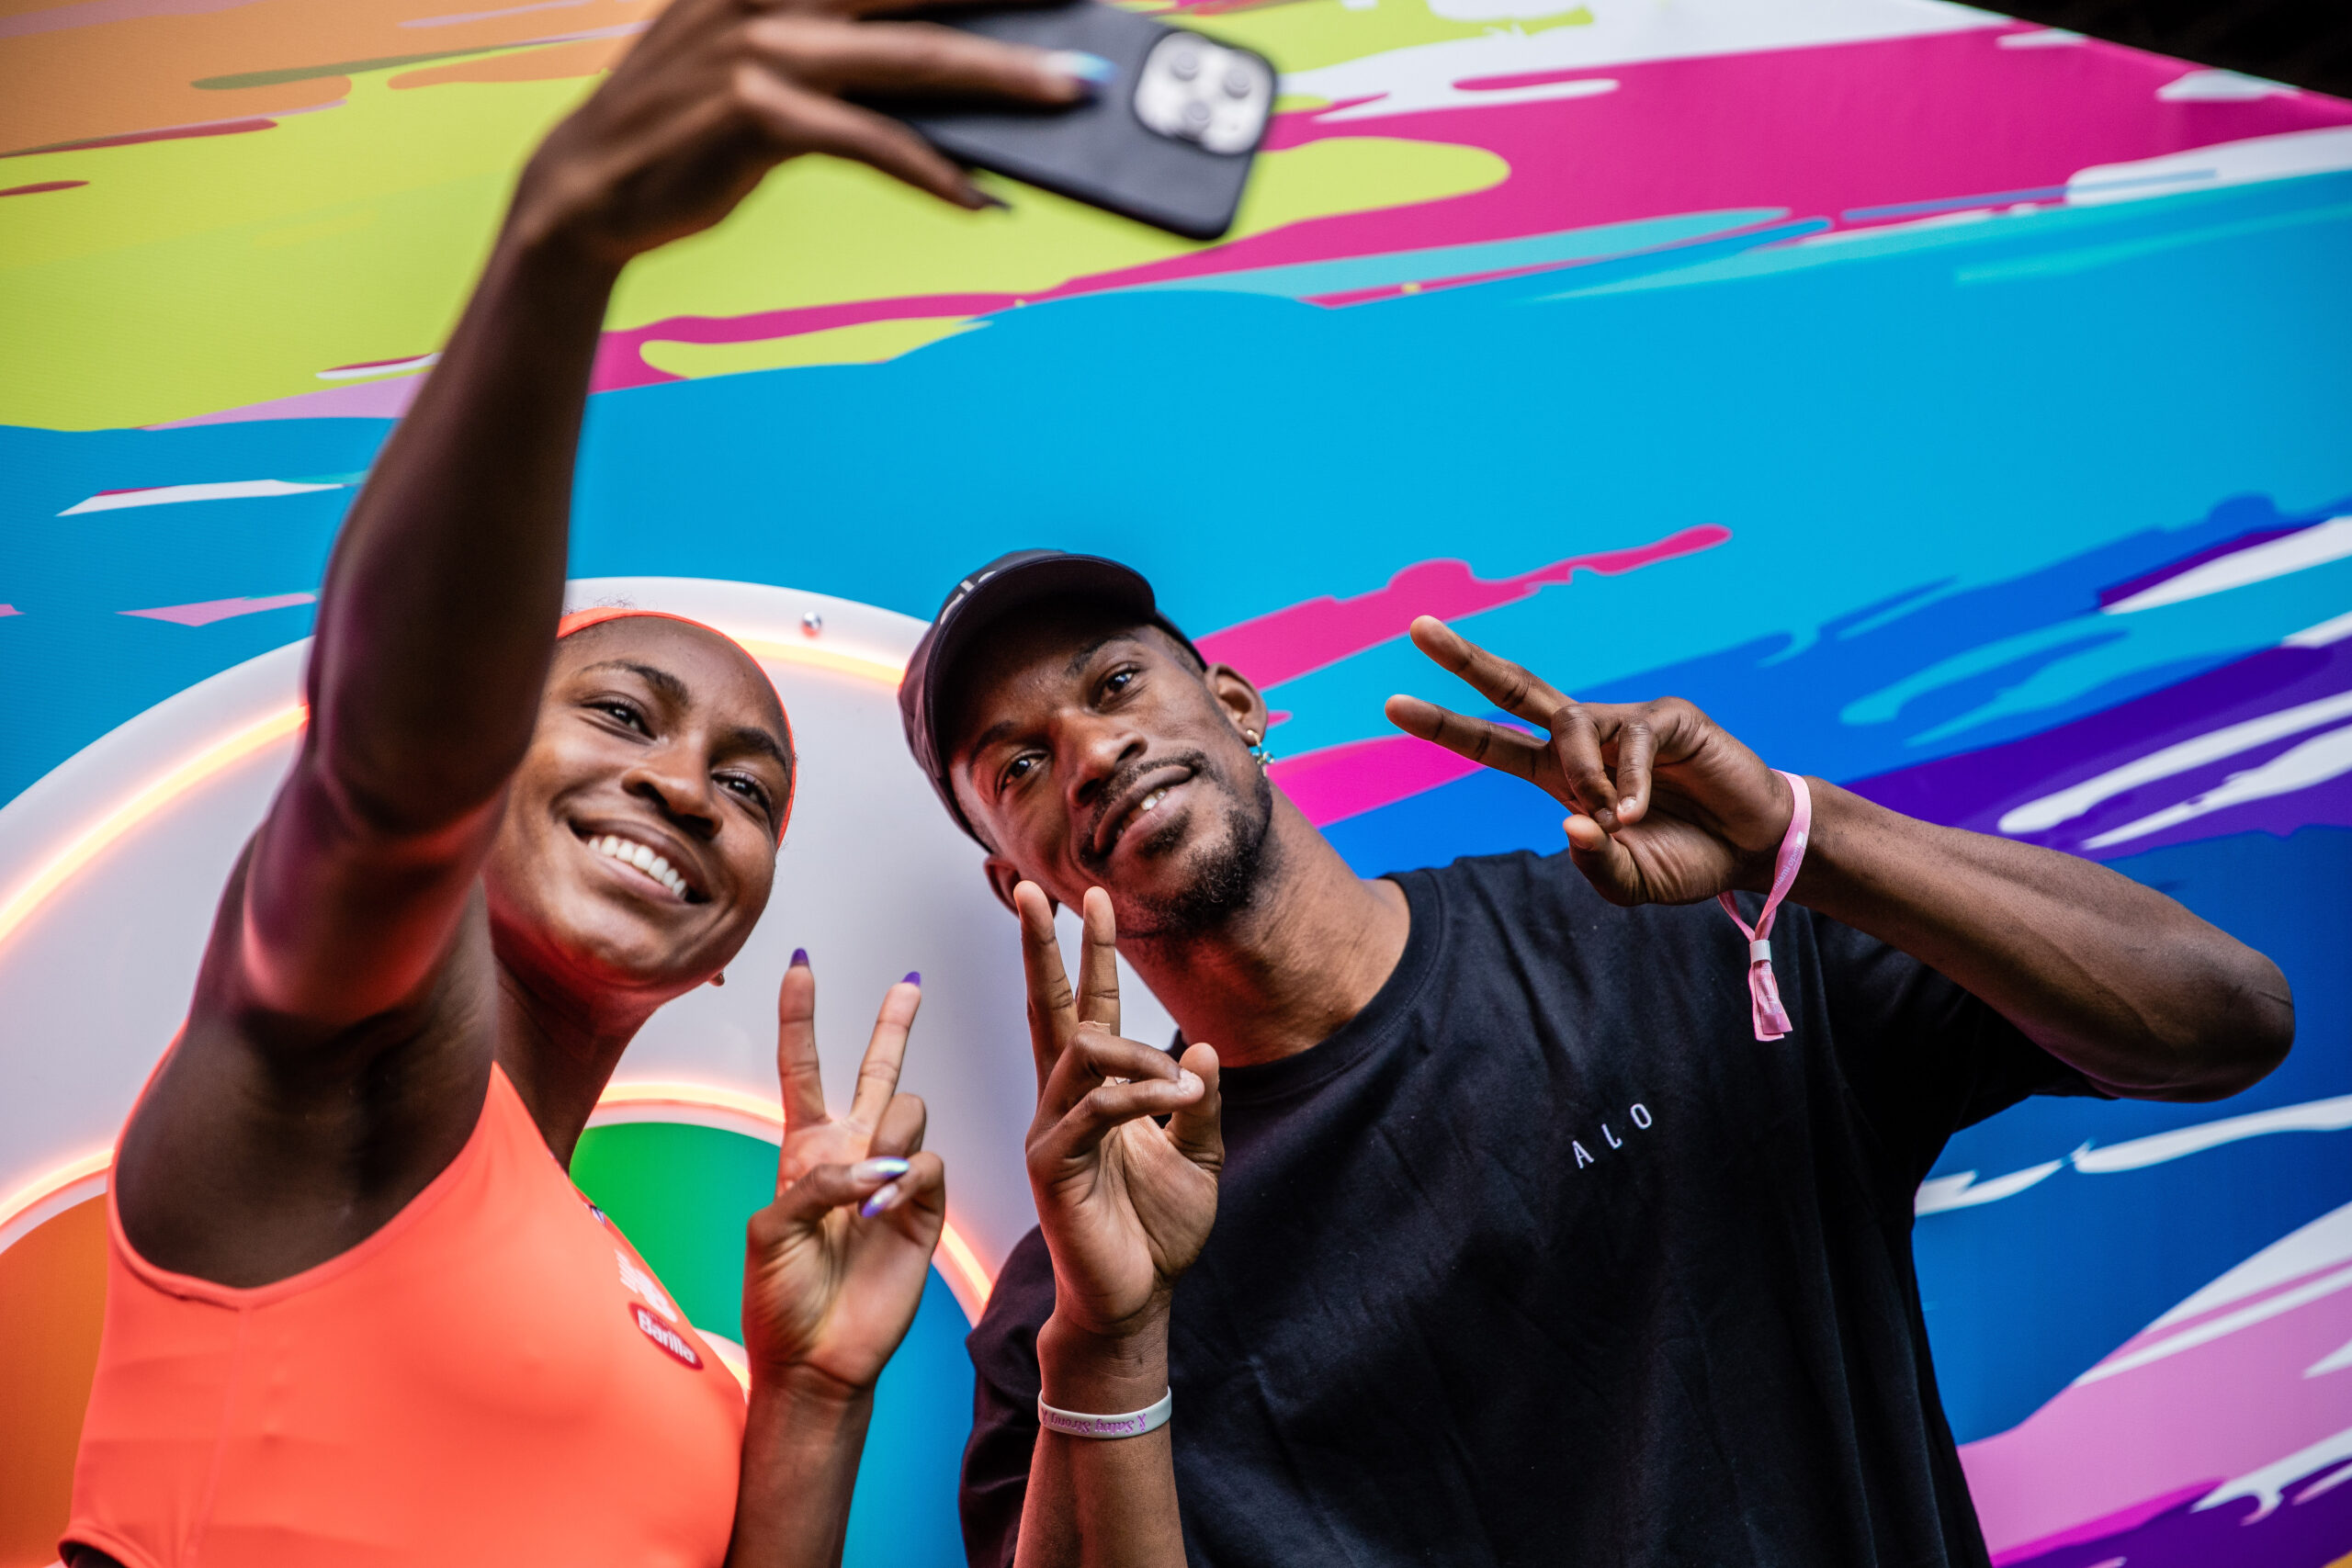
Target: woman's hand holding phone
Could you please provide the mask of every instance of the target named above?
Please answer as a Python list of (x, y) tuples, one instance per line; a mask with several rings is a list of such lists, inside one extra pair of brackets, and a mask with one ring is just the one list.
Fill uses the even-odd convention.
[(859, 161), (959, 207), (977, 209), (993, 204), (962, 169), (899, 120), (843, 99), (846, 94), (947, 96), (1051, 107), (1077, 102), (1090, 88), (1054, 51), (1013, 44), (928, 22), (874, 19), (892, 0), (674, 0), (589, 99), (548, 136), (526, 169), (510, 221), (525, 241), (566, 243), (616, 269), (632, 256), (719, 222), (779, 162), (815, 152)]

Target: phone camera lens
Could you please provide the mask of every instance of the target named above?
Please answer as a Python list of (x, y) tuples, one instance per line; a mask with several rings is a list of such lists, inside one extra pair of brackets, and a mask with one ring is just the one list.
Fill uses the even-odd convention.
[(1192, 99), (1183, 106), (1182, 116), (1187, 124), (1195, 128), (1205, 127), (1211, 119), (1213, 111), (1207, 103), (1199, 99)]
[(1182, 51), (1171, 55), (1169, 66), (1171, 74), (1179, 81), (1191, 81), (1199, 74), (1200, 62), (1198, 55), (1189, 51)]
[(1250, 96), (1254, 85), (1251, 76), (1244, 68), (1237, 64), (1227, 71), (1222, 80), (1222, 89), (1227, 96), (1238, 99), (1246, 98)]

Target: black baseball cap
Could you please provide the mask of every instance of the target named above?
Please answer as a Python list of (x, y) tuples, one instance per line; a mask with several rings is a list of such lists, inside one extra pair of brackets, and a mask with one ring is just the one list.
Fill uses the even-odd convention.
[(945, 738), (940, 732), (939, 701), (954, 665), (986, 631), (1011, 614), (1048, 600), (1076, 601), (1163, 629), (1205, 667), (1207, 662), (1185, 635), (1158, 609), (1151, 584), (1136, 570), (1107, 558), (1032, 547), (1005, 554), (968, 574), (949, 592), (910, 659), (898, 693), (908, 747), (956, 823), (977, 840), (978, 837), (956, 800), (948, 773)]

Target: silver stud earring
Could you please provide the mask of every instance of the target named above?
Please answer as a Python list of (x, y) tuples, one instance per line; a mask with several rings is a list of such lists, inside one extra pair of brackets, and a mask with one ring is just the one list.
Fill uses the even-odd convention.
[(1263, 771), (1269, 766), (1273, 759), (1271, 750), (1261, 743), (1261, 738), (1256, 732), (1245, 731), (1244, 735), (1249, 747), (1249, 753)]

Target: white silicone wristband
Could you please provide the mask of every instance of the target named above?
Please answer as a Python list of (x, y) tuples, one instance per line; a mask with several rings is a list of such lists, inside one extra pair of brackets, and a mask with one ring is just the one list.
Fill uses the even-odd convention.
[(1063, 1410), (1048, 1405), (1040, 1394), (1036, 1407), (1042, 1427), (1066, 1436), (1095, 1439), (1115, 1439), (1143, 1435), (1161, 1427), (1170, 1420), (1172, 1410), (1172, 1389), (1146, 1409), (1120, 1415), (1092, 1415)]

